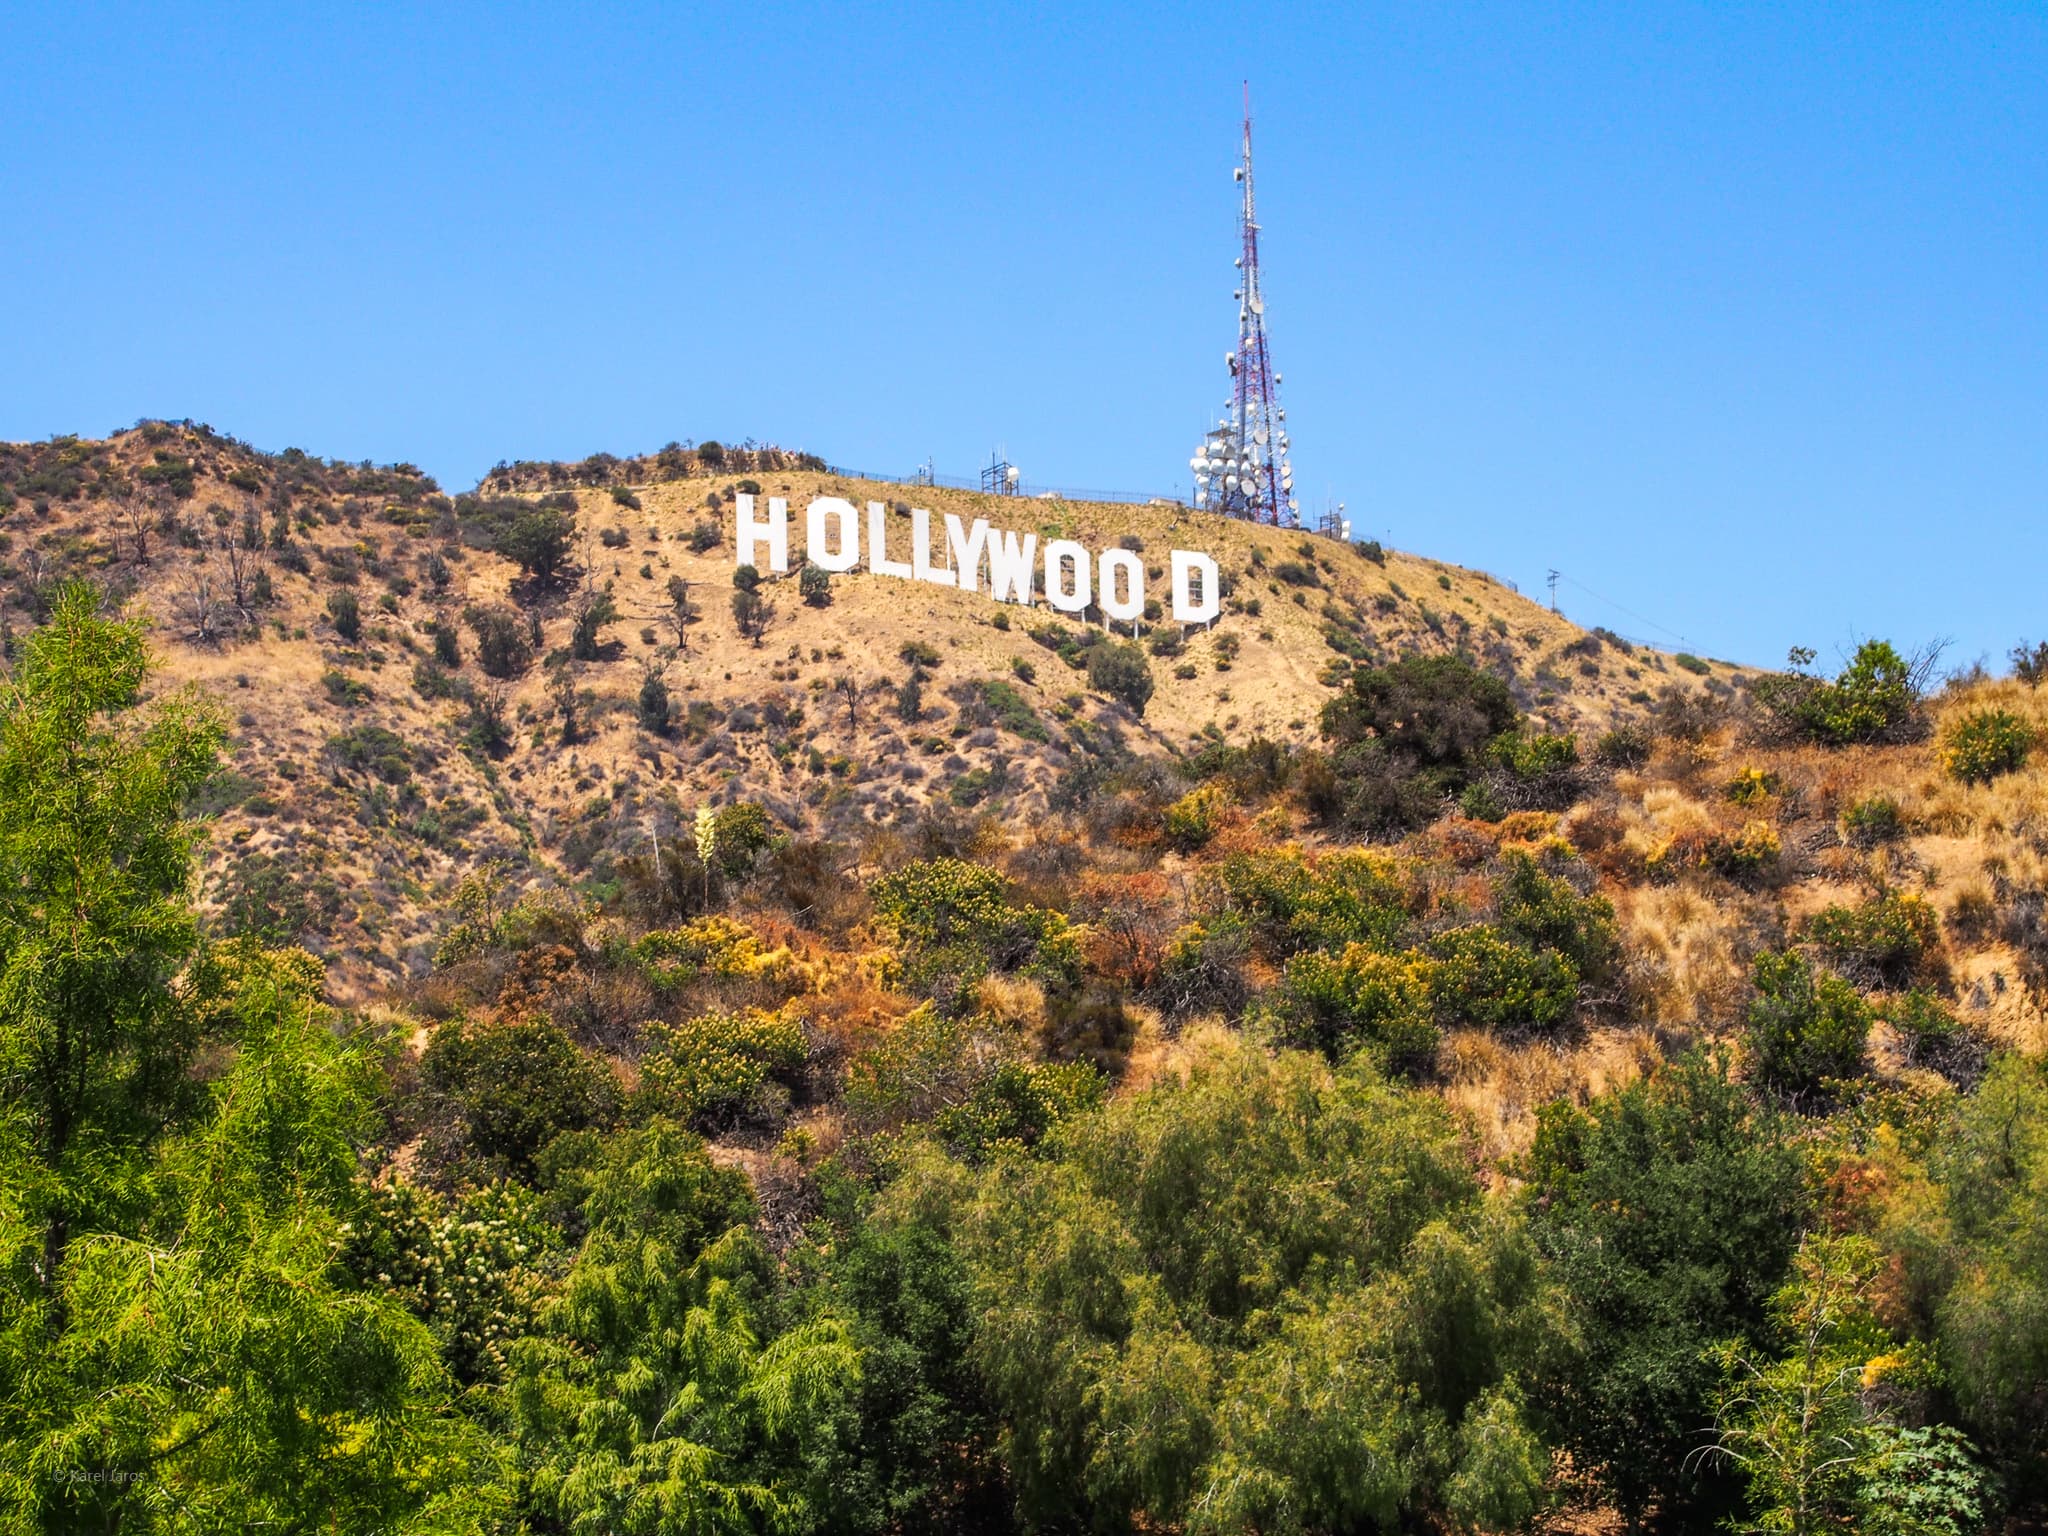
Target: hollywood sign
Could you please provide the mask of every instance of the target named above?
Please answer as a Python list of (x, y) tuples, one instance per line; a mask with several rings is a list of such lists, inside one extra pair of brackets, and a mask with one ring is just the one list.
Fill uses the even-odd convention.
[[(909, 548), (890, 553), (888, 510), (882, 502), (868, 502), (865, 516), (847, 499), (829, 496), (812, 499), (804, 511), (804, 559), (826, 571), (845, 574), (865, 564), (869, 573), (977, 592), (984, 591), (995, 601), (1032, 606), (1036, 589), (1054, 610), (1079, 616), (1094, 605), (1111, 621), (1134, 622), (1145, 614), (1146, 569), (1137, 552), (1117, 547), (1094, 554), (1073, 539), (1051, 539), (1040, 549), (1038, 534), (993, 529), (984, 518), (965, 523), (954, 513), (943, 514), (942, 563), (936, 563), (932, 513), (922, 508), (910, 511)], [(742, 492), (735, 497), (735, 564), (782, 575), (790, 568), (790, 521), (786, 498), (768, 498), (766, 517), (757, 514), (757, 497)], [(1170, 616), (1179, 623), (1206, 624), (1218, 616), (1221, 604), (1218, 563), (1206, 553), (1175, 549), (1169, 556)]]

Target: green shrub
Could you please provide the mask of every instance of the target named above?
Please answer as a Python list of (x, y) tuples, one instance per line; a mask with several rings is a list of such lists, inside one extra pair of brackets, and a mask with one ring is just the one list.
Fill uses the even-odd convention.
[(1937, 753), (1942, 767), (1949, 776), (1968, 784), (1982, 783), (2024, 767), (2036, 735), (2032, 728), (2011, 712), (2001, 709), (1979, 709), (1962, 716), (1945, 730)]
[(646, 1104), (686, 1124), (712, 1129), (773, 1113), (768, 1091), (772, 1077), (792, 1074), (808, 1055), (801, 1019), (787, 1008), (773, 1012), (709, 1013), (678, 1024), (653, 1023), (648, 1030), (650, 1046), (641, 1063), (641, 1096)]
[(1168, 844), (1178, 852), (1191, 852), (1204, 846), (1213, 838), (1218, 828), (1220, 815), (1230, 802), (1227, 791), (1216, 785), (1203, 785), (1183, 796), (1166, 809), (1163, 819), (1163, 830)]
[(1156, 685), (1144, 651), (1135, 644), (1105, 641), (1090, 648), (1087, 655), (1088, 682), (1092, 688), (1121, 702), (1138, 715), (1142, 715)]
[[(1042, 743), (1048, 739), (1046, 727), (1029, 701), (1015, 686), (1003, 679), (985, 680), (979, 684), (980, 695), (1000, 726), (1023, 739)], [(1014, 657), (1013, 662), (1019, 679), (1030, 683), (1033, 674), (1029, 662)]]
[(1488, 756), (1520, 779), (1527, 781), (1566, 771), (1576, 766), (1579, 758), (1575, 739), (1568, 735), (1541, 733), (1519, 728), (1499, 735), (1488, 745)]
[(1182, 926), (1168, 941), (1157, 972), (1144, 994), (1170, 1018), (1176, 1019), (1212, 1012), (1229, 1019), (1238, 1015), (1249, 993), (1243, 968), (1253, 949), (1250, 927), (1239, 913), (1215, 913)]
[(805, 604), (815, 607), (828, 606), (832, 601), (830, 572), (806, 560), (799, 574), (798, 585), (799, 596)]
[(1604, 766), (1616, 768), (1636, 768), (1647, 762), (1653, 747), (1652, 735), (1640, 726), (1622, 725), (1606, 732), (1597, 741), (1594, 751), (1594, 760)]
[(461, 665), (459, 634), (454, 624), (443, 622), (436, 625), (434, 636), (435, 659), (443, 666), (453, 669)]
[(352, 770), (370, 774), (388, 784), (400, 786), (412, 781), (414, 750), (403, 737), (384, 727), (366, 725), (351, 728), (327, 739), (326, 750), (341, 765)]
[[(1866, 641), (1834, 681), (1824, 681), (1798, 670), (1756, 683), (1755, 698), (1785, 730), (1825, 745), (1842, 746), (1899, 738), (1915, 721), (1920, 685), (1914, 669), (1887, 641)], [(1800, 665), (1811, 660), (1811, 651), (1795, 651), (1794, 662)]]
[(366, 702), (373, 696), (368, 685), (334, 668), (330, 668), (323, 673), (321, 679), (323, 690), (331, 703), (344, 708), (354, 708)]
[(1566, 879), (1546, 874), (1530, 854), (1516, 850), (1506, 855), (1503, 871), (1495, 882), (1499, 927), (1509, 936), (1534, 949), (1554, 951), (1567, 959), (1578, 979), (1597, 982), (1606, 978), (1620, 950), (1614, 906), (1603, 897), (1581, 895)]
[(1354, 669), (1346, 692), (1323, 706), (1322, 733), (1331, 741), (1338, 779), (1346, 786), (1343, 819), (1358, 831), (1391, 836), (1426, 823), (1477, 774), (1489, 744), (1516, 726), (1519, 715), (1507, 684), (1458, 656), (1406, 656), (1386, 667)]
[(515, 679), (529, 668), (534, 657), (527, 627), (512, 610), (501, 605), (468, 609), (464, 618), (478, 638), (478, 661), (486, 675), (501, 680)]
[(1296, 955), (1287, 962), (1277, 1011), (1278, 1035), (1284, 1043), (1320, 1050), (1334, 1062), (1359, 1049), (1364, 1049), (1384, 1072), (1403, 1072), (1421, 1069), (1433, 1061), (1439, 1038), (1433, 1005), (1433, 965), (1422, 957), (1387, 955), (1355, 943), (1336, 956), (1312, 951)]
[(492, 1023), (450, 1020), (435, 1029), (421, 1058), (423, 1080), (456, 1107), (467, 1143), (482, 1157), (501, 1163), (525, 1179), (532, 1179), (538, 1155), (557, 1135), (606, 1123), (618, 1108), (617, 1086), (607, 1066), (586, 1056), (562, 1029), (543, 1017)]
[(1872, 1014), (1851, 984), (1816, 967), (1797, 951), (1765, 952), (1756, 957), (1752, 977), (1756, 993), (1748, 1009), (1744, 1039), (1751, 1076), (1767, 1087), (1796, 1098), (1820, 1092), (1827, 1080), (1860, 1076)]
[(1925, 899), (1905, 892), (1887, 891), (1853, 907), (1832, 904), (1810, 919), (1809, 935), (1835, 965), (1862, 977), (1892, 985), (1903, 983), (1939, 941), (1939, 923), (1933, 907)]
[(1007, 878), (985, 866), (951, 857), (912, 863), (875, 881), (869, 892), (877, 915), (890, 926), (902, 948), (906, 983), (950, 1009), (965, 1005), (978, 981), (992, 971), (1023, 971), (1054, 987), (1071, 987), (1080, 981), (1079, 941), (1062, 914), (1013, 902)]
[(932, 1119), (932, 1132), (956, 1158), (979, 1165), (1004, 1150), (1036, 1147), (1055, 1126), (1098, 1105), (1104, 1096), (1104, 1078), (1087, 1062), (1033, 1063), (1014, 1060), (1003, 1060), (977, 1082), (964, 1100), (940, 1110)]
[(1882, 1014), (1898, 1036), (1903, 1054), (1909, 1063), (1940, 1065), (1967, 1037), (1968, 1031), (1949, 1006), (1933, 990), (1917, 988), (1885, 1002)]
[(362, 632), (360, 605), (356, 592), (344, 588), (329, 594), (326, 603), (326, 610), (337, 634), (345, 643), (354, 644), (360, 640)]
[(1898, 802), (1889, 796), (1880, 794), (1854, 802), (1842, 813), (1842, 831), (1846, 840), (1858, 847), (1867, 848), (1899, 840), (1905, 833), (1904, 818)]
[(1726, 798), (1735, 803), (1745, 805), (1760, 805), (1782, 790), (1781, 777), (1774, 772), (1751, 766), (1742, 769), (1722, 787)]
[(1686, 671), (1699, 675), (1708, 675), (1711, 671), (1711, 665), (1694, 655), (1687, 653), (1677, 653), (1672, 658), (1675, 665)]
[(644, 679), (636, 699), (636, 715), (642, 728), (655, 735), (666, 735), (671, 726), (673, 710), (669, 691), (665, 681), (659, 673), (650, 671)]
[(1494, 1029), (1553, 1031), (1570, 1021), (1577, 1004), (1578, 977), (1569, 960), (1554, 950), (1535, 951), (1513, 941), (1497, 928), (1481, 924), (1450, 930), (1428, 940), (1423, 951), (1438, 963), (1431, 972), (1433, 1001), (1437, 1018), (1446, 1026), (1477, 1025)]

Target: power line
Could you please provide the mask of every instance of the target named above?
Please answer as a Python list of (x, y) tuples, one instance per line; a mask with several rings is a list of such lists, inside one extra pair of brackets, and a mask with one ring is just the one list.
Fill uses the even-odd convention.
[(1688, 637), (1626, 607), (1568, 576), (1553, 570), (1551, 574), (1554, 607), (1555, 583), (1560, 580), (1631, 618), (1683, 643), (1691, 644)]

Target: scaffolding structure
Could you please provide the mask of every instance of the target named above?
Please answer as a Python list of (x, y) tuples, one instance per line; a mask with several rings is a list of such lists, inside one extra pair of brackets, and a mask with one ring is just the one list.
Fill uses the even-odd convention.
[(1247, 82), (1245, 90), (1241, 165), (1234, 172), (1241, 189), (1238, 307), (1238, 342), (1226, 359), (1232, 378), (1232, 392), (1221, 421), (1207, 432), (1189, 464), (1195, 478), (1194, 506), (1238, 518), (1288, 528), (1300, 527), (1284, 412), (1277, 401), (1281, 375), (1273, 369), (1266, 325), (1254, 195), (1251, 117)]
[(999, 495), (1013, 495), (1018, 494), (1021, 478), (1019, 469), (1008, 462), (1001, 449), (992, 451), (990, 464), (982, 469), (980, 477), (982, 492)]

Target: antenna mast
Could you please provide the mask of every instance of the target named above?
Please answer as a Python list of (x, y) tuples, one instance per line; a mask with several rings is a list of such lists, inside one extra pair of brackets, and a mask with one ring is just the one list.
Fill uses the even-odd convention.
[(1279, 374), (1273, 370), (1266, 328), (1253, 179), (1252, 122), (1246, 81), (1241, 164), (1234, 174), (1241, 187), (1238, 307), (1238, 344), (1226, 360), (1232, 376), (1232, 394), (1223, 419), (1207, 433), (1190, 464), (1195, 474), (1195, 505), (1238, 518), (1290, 528), (1300, 527), (1283, 409), (1278, 405)]

